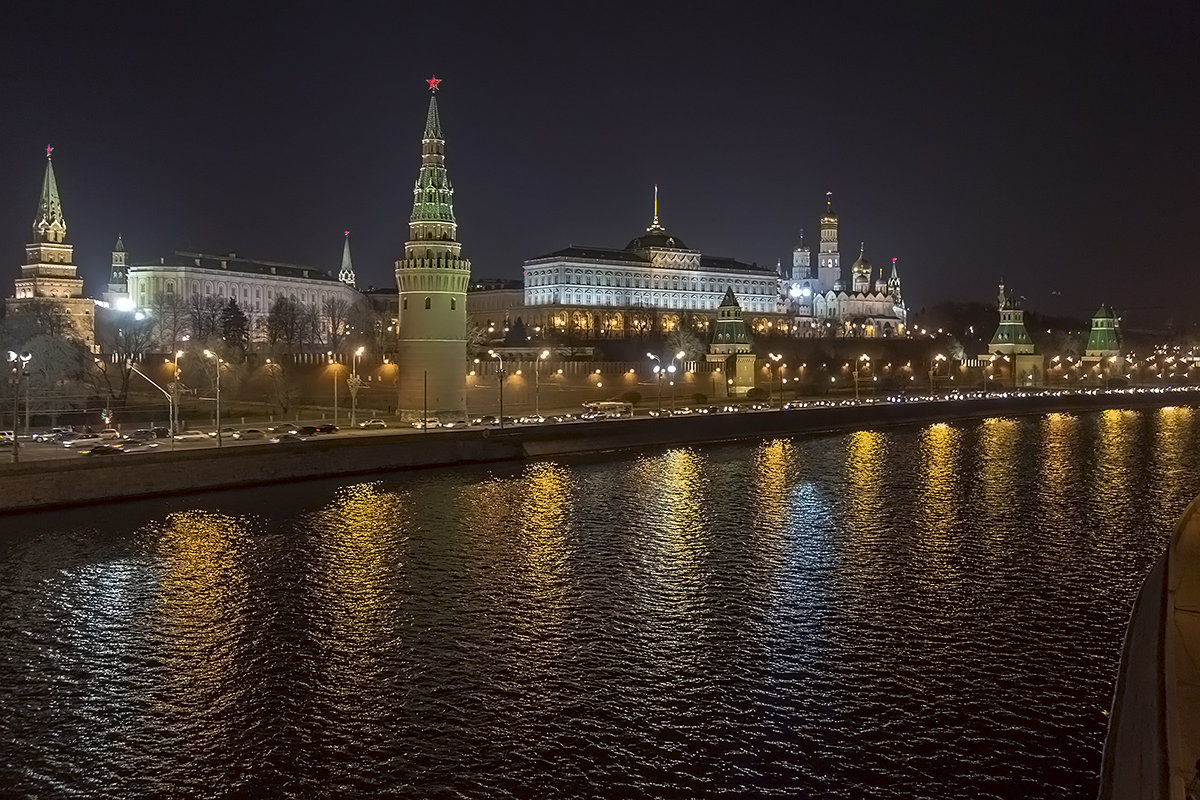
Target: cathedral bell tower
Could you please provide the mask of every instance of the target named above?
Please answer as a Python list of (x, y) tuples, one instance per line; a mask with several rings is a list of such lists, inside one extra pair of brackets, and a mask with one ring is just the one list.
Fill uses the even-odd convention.
[(838, 218), (832, 207), (832, 192), (826, 192), (827, 205), (820, 219), (820, 238), (818, 256), (818, 282), (822, 293), (828, 292), (840, 286), (842, 278), (838, 248)]
[(431, 92), (421, 150), (421, 164), (413, 192), (413, 204), (404, 259), (395, 262), (400, 304), (397, 360), (400, 368), (399, 414), (407, 420), (442, 414), (465, 416), (466, 346), (465, 298), (470, 276), (470, 262), (461, 257), (452, 202), (454, 193), (445, 168), (445, 147), (436, 95), (441, 80), (434, 77), (427, 81)]

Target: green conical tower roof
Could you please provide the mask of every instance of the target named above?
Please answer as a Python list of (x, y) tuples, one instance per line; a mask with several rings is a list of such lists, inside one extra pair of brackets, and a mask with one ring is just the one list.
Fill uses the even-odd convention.
[(47, 159), (38, 210), (33, 226), (35, 236), (38, 241), (49, 242), (61, 242), (66, 230), (66, 224), (62, 212), (61, 203), (52, 162), (53, 147), (48, 146), (46, 151)]
[[(455, 224), (452, 201), (453, 190), (445, 168), (445, 146), (435, 93), (430, 98), (425, 129), (422, 141), (422, 164), (414, 189), (414, 203), (410, 223), (432, 222)], [(436, 93), (436, 84), (430, 88)]]
[(989, 352), (1008, 354), (1033, 354), (1037, 351), (1024, 325), (1024, 312), (1015, 298), (1005, 294), (1003, 284), (1001, 284), (998, 304), (999, 308), (999, 325), (989, 344)]
[(1105, 356), (1118, 355), (1120, 351), (1120, 339), (1118, 325), (1115, 316), (1110, 308), (1102, 304), (1093, 316), (1085, 353), (1088, 356)]
[(749, 334), (742, 315), (742, 310), (731, 287), (729, 287), (718, 309), (718, 318), (714, 328), (713, 340), (710, 346), (710, 352), (726, 354), (751, 351)]

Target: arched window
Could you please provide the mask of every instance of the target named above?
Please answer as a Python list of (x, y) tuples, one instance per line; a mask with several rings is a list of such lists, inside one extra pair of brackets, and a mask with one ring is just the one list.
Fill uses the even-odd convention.
[(424, 306), (426, 310), (432, 309), (431, 308), (431, 297), (426, 297), (425, 300)]
[(406, 310), (407, 308), (407, 297), (404, 297), (402, 301), (402, 309)]
[(451, 297), (450, 302), (450, 306), (451, 310), (456, 310), (456, 298)]

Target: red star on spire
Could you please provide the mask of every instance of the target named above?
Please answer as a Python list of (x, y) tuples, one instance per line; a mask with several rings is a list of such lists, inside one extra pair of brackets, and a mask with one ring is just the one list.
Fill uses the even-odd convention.
[(431, 79), (427, 79), (431, 92), (435, 92), (439, 89), (438, 85), (443, 81), (441, 79), (437, 79), (435, 74)]
[(54, 148), (50, 145), (47, 145), (46, 152), (47, 157), (48, 159), (52, 157), (52, 153)]

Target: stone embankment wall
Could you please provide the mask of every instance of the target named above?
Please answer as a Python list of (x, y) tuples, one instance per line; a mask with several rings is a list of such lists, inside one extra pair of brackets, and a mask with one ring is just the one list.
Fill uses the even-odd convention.
[(99, 460), (33, 462), (17, 465), (0, 465), (0, 512), (63, 506), (347, 475), (358, 475), (410, 469), (721, 442), (1008, 415), (1115, 408), (1137, 409), (1174, 405), (1200, 405), (1199, 391), (1189, 393), (1026, 397), (854, 406), (819, 407), (783, 412), (762, 412), (621, 420), (497, 429), (407, 432), (366, 437), (318, 438), (303, 443), (142, 454)]

